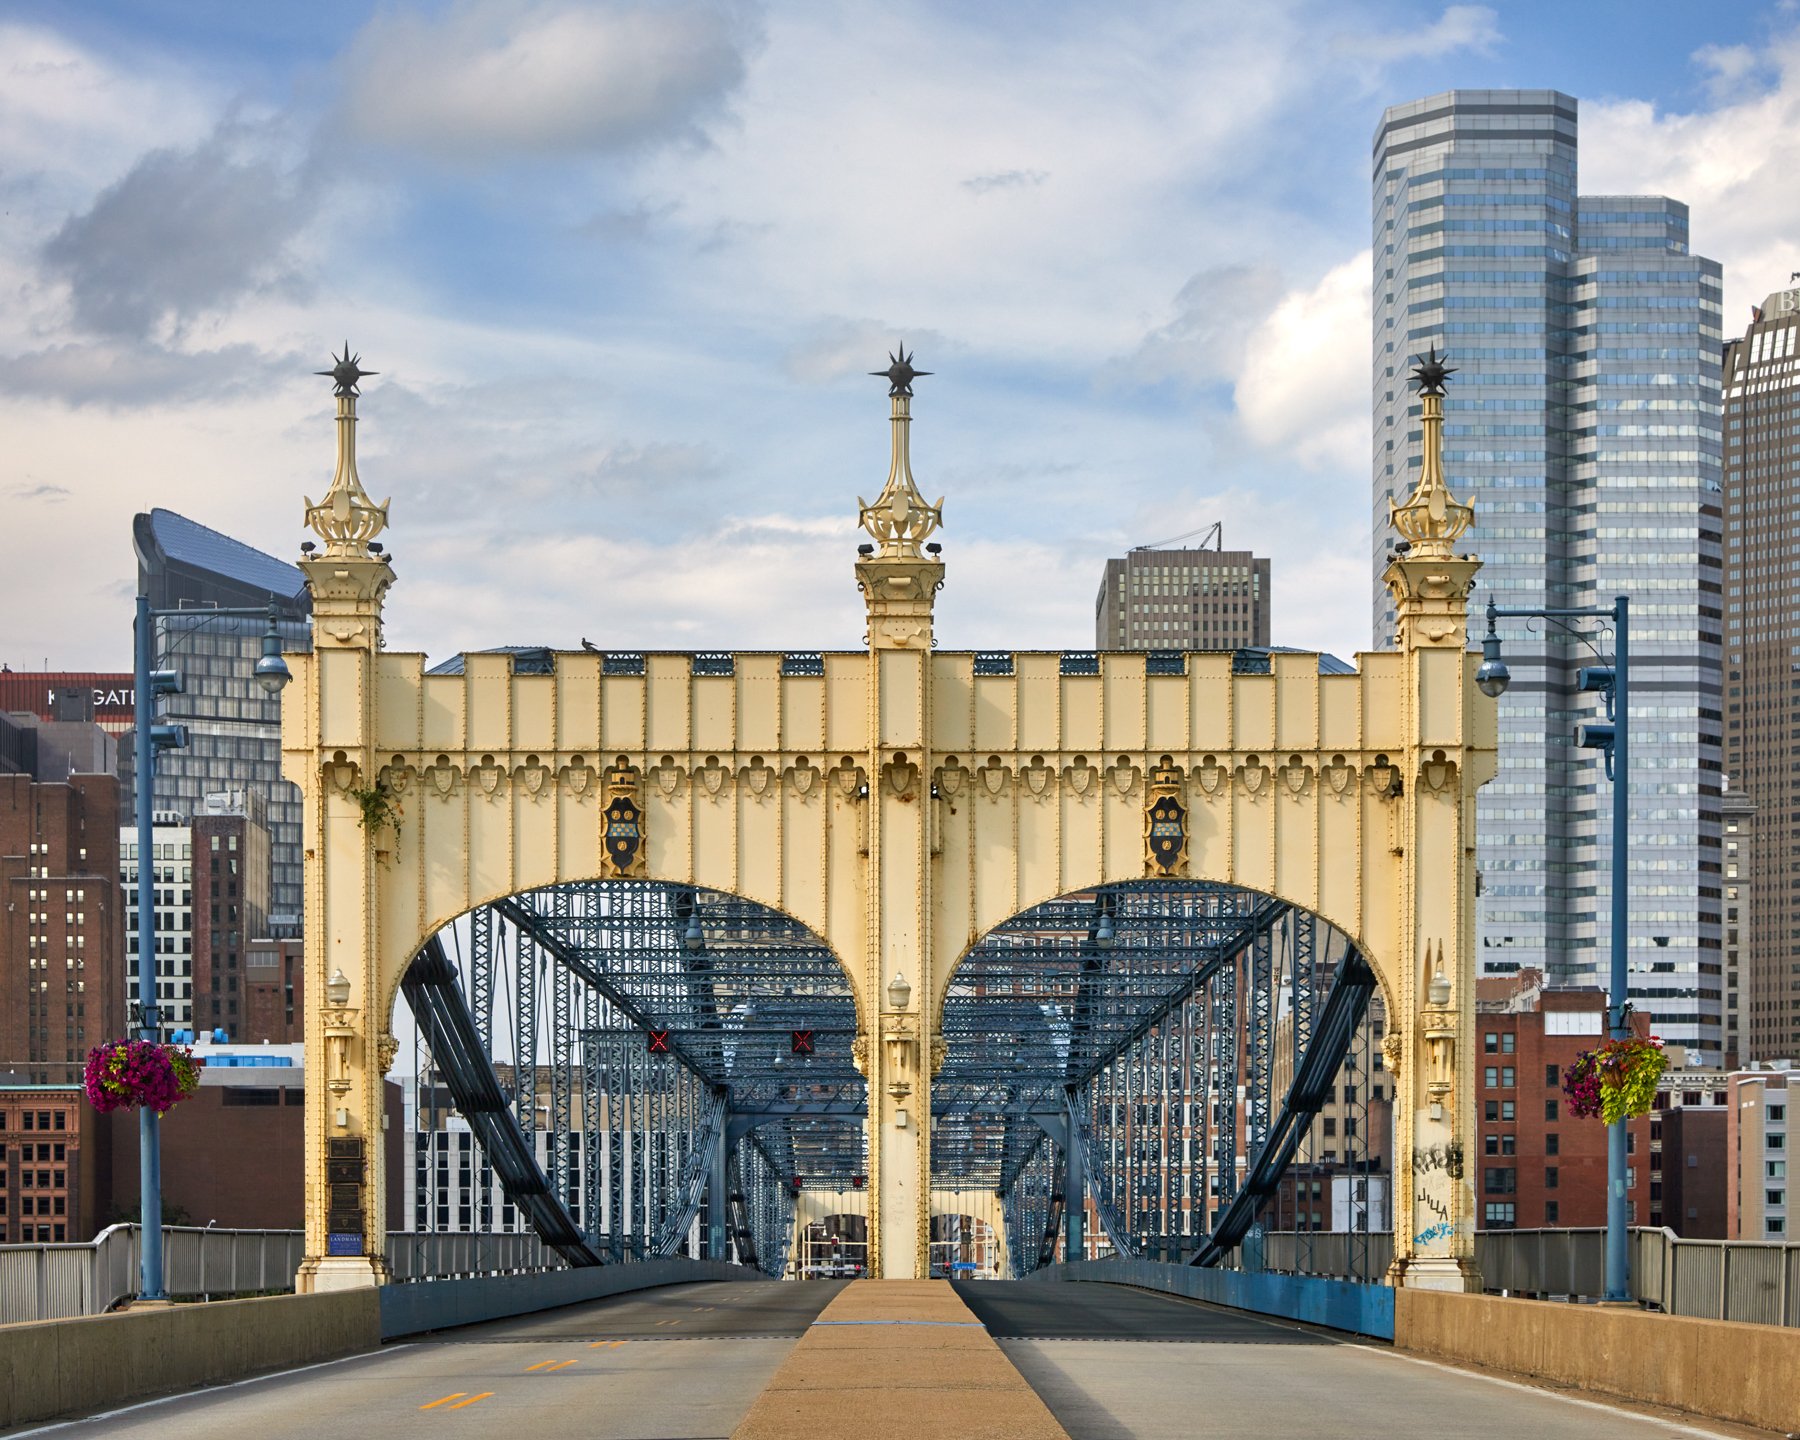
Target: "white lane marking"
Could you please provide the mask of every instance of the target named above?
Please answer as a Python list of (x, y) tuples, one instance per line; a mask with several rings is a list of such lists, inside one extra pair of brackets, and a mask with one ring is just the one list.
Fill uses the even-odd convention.
[(109, 1420), (141, 1410), (181, 1400), (208, 1396), (228, 1390), (340, 1365), (351, 1361), (397, 1353), (402, 1350), (416, 1347), (413, 1341), (374, 1351), (362, 1352), (330, 1360), (164, 1396), (156, 1397), (112, 1410), (10, 1433), (5, 1440), (25, 1440), (29, 1437), (48, 1434), (74, 1426)]
[(1475, 1379), (1536, 1396), (1548, 1398), (1661, 1427), (1668, 1433), (1711, 1440), (1732, 1440), (1723, 1432), (1699, 1428), (1601, 1402), (1577, 1397), (1555, 1390), (1546, 1389), (1396, 1351), (1364, 1346), (1349, 1346), (1373, 1355), (1378, 1355), (1439, 1370), (1455, 1376)]

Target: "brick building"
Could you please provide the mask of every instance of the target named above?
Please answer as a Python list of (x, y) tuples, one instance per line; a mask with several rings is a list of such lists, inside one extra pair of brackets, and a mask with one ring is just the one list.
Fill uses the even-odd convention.
[(32, 1085), (77, 1083), (89, 1047), (118, 1036), (124, 1029), (121, 904), (118, 882), (118, 780), (110, 774), (76, 774), (45, 784), (27, 774), (0, 775), (0, 1056), (0, 1072), (13, 1072)]
[(195, 1030), (224, 1029), (231, 1038), (259, 1042), (276, 1036), (248, 1033), (245, 985), (250, 941), (268, 933), (270, 893), (270, 841), (259, 798), (253, 792), (237, 791), (207, 797), (191, 821), (193, 897), (192, 916), (193, 991), (191, 1017)]
[(79, 1085), (20, 1085), (16, 1076), (0, 1075), (0, 1244), (49, 1243), (90, 1240), (104, 1222), (110, 1186), (110, 1147), (106, 1119), (91, 1109)]
[(249, 1043), (267, 1042), (278, 1045), (301, 1043), (304, 1038), (304, 944), (299, 939), (256, 938), (250, 941), (246, 951), (242, 991), (243, 1016), (242, 1037)]
[[(1478, 982), (1475, 1055), (1478, 1152), (1468, 1163), (1476, 1187), (1478, 1229), (1600, 1226), (1605, 1223), (1607, 1130), (1597, 1119), (1577, 1119), (1567, 1115), (1562, 1087), (1565, 1068), (1604, 1040), (1606, 1000), (1601, 990), (1587, 988), (1547, 989), (1537, 970), (1523, 969), (1513, 975), (1484, 978)], [(1652, 1116), (1629, 1123), (1628, 1195), (1630, 1224), (1664, 1224), (1661, 1189), (1652, 1174)], [(1648, 1017), (1639, 1015), (1638, 1026), (1648, 1034)]]

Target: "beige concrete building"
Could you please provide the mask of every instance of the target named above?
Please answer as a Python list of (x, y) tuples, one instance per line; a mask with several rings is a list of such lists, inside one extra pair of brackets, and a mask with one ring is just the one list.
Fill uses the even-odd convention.
[(1100, 650), (1209, 650), (1270, 645), (1269, 599), (1270, 562), (1247, 550), (1138, 548), (1121, 559), (1108, 559), (1096, 603), (1096, 648)]
[(1728, 1233), (1730, 1239), (1758, 1241), (1788, 1241), (1795, 1233), (1789, 1222), (1793, 1213), (1788, 1185), (1790, 1108), (1796, 1087), (1791, 1083), (1795, 1073), (1785, 1061), (1778, 1069), (1738, 1071), (1729, 1079), (1726, 1154)]

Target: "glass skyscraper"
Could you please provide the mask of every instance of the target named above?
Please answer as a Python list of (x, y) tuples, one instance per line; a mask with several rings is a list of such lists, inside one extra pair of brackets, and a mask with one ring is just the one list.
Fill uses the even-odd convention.
[[(1435, 343), (1458, 369), (1446, 400), (1445, 467), (1453, 492), (1477, 507), (1470, 543), (1485, 563), (1472, 603), (1471, 635), (1490, 596), (1503, 606), (1594, 607), (1623, 592), (1632, 598), (1631, 995), (1667, 1039), (1716, 1058), (1721, 1051), (1721, 595), (1720, 266), (1689, 252), (1687, 207), (1663, 196), (1580, 196), (1577, 177), (1577, 101), (1556, 91), (1453, 91), (1388, 109), (1375, 134), (1373, 164), (1373, 594), (1376, 643), (1393, 634), (1392, 602), (1379, 578), (1391, 543), (1387, 502), (1408, 495), (1419, 460), (1418, 400), (1406, 383), (1411, 358)], [(1574, 690), (1576, 669), (1596, 658), (1587, 644), (1553, 625), (1515, 621), (1502, 626), (1514, 682), (1500, 702), (1500, 771), (1478, 800), (1478, 960), (1484, 974), (1540, 967), (1554, 984), (1603, 984), (1609, 937), (1610, 788), (1598, 752), (1573, 748), (1574, 725), (1599, 713), (1599, 697)]]
[(274, 601), (284, 651), (311, 650), (310, 597), (299, 569), (170, 511), (159, 509), (135, 516), (133, 535), (139, 562), (139, 586), (157, 610), (189, 610), (194, 614), (160, 614), (155, 622), (158, 664), (181, 672), (185, 691), (164, 701), (164, 714), (188, 726), (189, 747), (166, 752), (157, 760), (154, 808), (187, 817), (204, 810), (207, 796), (236, 789), (254, 792), (266, 815), (271, 838), (270, 923), (283, 933), (297, 933), (302, 917), (303, 811), (298, 790), (281, 776), (280, 699), (263, 691), (253, 677), (267, 620), (208, 615), (214, 608), (264, 608)]

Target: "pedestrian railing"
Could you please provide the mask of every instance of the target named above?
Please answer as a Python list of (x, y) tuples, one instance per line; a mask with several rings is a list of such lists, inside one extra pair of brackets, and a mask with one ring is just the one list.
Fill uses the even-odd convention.
[[(1631, 1288), (1637, 1301), (1678, 1316), (1800, 1327), (1800, 1243), (1710, 1240), (1677, 1237), (1670, 1229), (1644, 1227), (1631, 1231)], [(1595, 1300), (1604, 1295), (1605, 1231), (1595, 1228), (1477, 1232), (1474, 1252), (1487, 1291), (1532, 1297)], [(1344, 1232), (1266, 1232), (1261, 1238), (1261, 1270), (1381, 1281), (1392, 1255), (1392, 1236), (1384, 1231), (1355, 1236)]]
[[(139, 1293), (140, 1231), (136, 1225), (114, 1225), (91, 1242), (0, 1246), (0, 1324), (69, 1318), (103, 1313)], [(164, 1227), (165, 1290), (174, 1298), (188, 1300), (269, 1294), (291, 1290), (305, 1250), (302, 1231)], [(564, 1262), (533, 1234), (424, 1234), (391, 1231), (385, 1245), (392, 1278), (404, 1282), (561, 1269)]]

